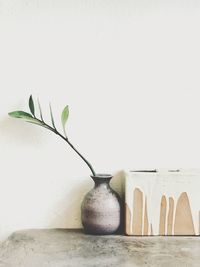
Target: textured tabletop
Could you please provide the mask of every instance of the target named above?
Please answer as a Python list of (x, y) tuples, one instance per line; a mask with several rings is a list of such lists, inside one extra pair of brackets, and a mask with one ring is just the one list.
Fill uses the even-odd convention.
[(133, 267), (137, 266), (180, 267), (200, 267), (200, 237), (130, 237), (117, 235), (113, 236), (97, 236), (85, 235), (82, 231), (74, 230), (53, 229), (51, 230), (31, 230), (19, 231), (12, 234), (5, 242), (0, 245), (0, 267), (59, 267), (105, 267), (114, 266)]

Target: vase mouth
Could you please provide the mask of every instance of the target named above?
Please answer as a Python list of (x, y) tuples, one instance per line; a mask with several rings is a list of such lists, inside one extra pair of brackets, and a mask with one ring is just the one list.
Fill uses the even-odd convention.
[(95, 178), (104, 179), (109, 179), (113, 177), (111, 174), (97, 174), (95, 175), (91, 175), (91, 178)]

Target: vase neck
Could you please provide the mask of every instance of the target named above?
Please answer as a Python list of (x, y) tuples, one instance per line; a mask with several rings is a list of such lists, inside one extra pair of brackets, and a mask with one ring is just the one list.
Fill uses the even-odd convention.
[(96, 174), (95, 176), (91, 176), (91, 177), (93, 180), (95, 184), (95, 187), (110, 187), (109, 185), (111, 178), (112, 180), (112, 175), (106, 174)]

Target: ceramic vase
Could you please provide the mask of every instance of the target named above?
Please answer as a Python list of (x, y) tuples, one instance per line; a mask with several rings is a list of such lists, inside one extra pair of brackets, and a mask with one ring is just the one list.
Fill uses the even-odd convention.
[(104, 235), (113, 234), (119, 231), (121, 224), (121, 201), (119, 196), (110, 186), (110, 180), (112, 179), (112, 175), (104, 174), (99, 174), (90, 177), (94, 180), (94, 185), (93, 189), (88, 192), (85, 196), (82, 203), (81, 208), (81, 218), (82, 222), (85, 232), (89, 234), (100, 235)]

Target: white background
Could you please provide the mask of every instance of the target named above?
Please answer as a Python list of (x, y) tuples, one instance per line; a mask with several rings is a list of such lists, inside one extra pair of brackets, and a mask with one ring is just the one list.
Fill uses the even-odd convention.
[[(0, 238), (4, 239), (9, 233), (17, 229), (27, 228), (64, 227), (80, 227), (80, 204), (84, 195), (92, 186), (89, 170), (67, 145), (56, 136), (36, 126), (27, 124), (22, 121), (8, 118), (7, 112), (18, 109), (28, 110), (27, 101), (30, 94), (40, 99), (46, 119), (49, 119), (48, 102), (51, 101), (57, 124), (60, 125), (60, 113), (67, 103), (70, 107), (70, 116), (67, 131), (71, 140), (93, 164), (97, 172), (116, 173), (123, 169), (138, 168), (191, 168), (200, 166), (200, 98), (199, 94), (200, 82), (200, 10), (199, 1), (182, 1), (106, 0), (83, 1), (39, 0), (0, 0)], [(114, 184), (120, 191), (121, 180)]]

